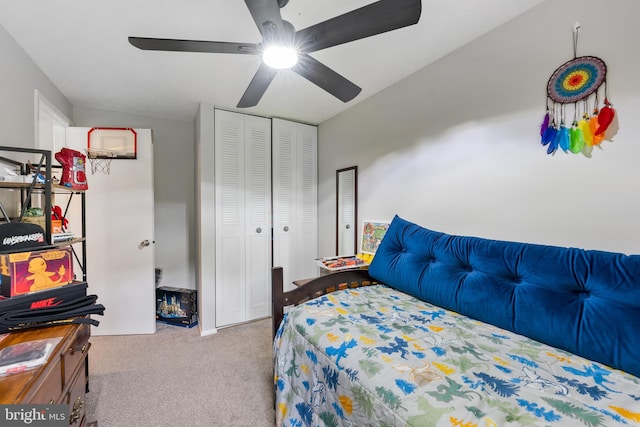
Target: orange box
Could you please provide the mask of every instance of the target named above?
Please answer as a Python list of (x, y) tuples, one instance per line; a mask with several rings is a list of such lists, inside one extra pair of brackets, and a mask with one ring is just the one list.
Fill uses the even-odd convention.
[(73, 261), (71, 248), (52, 249), (0, 255), (0, 271), (1, 277), (0, 294), (4, 296), (9, 297), (53, 288), (65, 285), (73, 281)]
[(52, 233), (54, 234), (63, 232), (62, 227), (62, 220), (51, 219), (51, 225)]

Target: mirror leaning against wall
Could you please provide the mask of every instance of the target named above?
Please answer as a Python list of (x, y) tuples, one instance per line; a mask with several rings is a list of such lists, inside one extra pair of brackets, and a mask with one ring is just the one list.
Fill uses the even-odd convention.
[(357, 165), (336, 170), (336, 173), (336, 256), (356, 255), (357, 251)]

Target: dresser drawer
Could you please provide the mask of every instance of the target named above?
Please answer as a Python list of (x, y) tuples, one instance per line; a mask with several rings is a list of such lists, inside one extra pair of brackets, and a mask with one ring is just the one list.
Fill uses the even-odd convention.
[(86, 365), (87, 361), (85, 357), (76, 371), (74, 376), (69, 384), (69, 387), (64, 397), (62, 403), (69, 404), (69, 426), (78, 427), (84, 425), (86, 409), (86, 397), (85, 393), (87, 380), (86, 373)]
[(78, 328), (76, 332), (70, 340), (65, 346), (62, 355), (63, 385), (66, 386), (71, 380), (71, 378), (75, 373), (78, 366), (85, 357), (90, 346), (89, 342), (90, 334), (90, 326), (87, 324), (83, 324)]
[(39, 404), (58, 403), (63, 387), (61, 371), (61, 360), (59, 354), (54, 354), (48, 365), (41, 376), (38, 378), (37, 385), (32, 389), (33, 393), (28, 400), (28, 403)]

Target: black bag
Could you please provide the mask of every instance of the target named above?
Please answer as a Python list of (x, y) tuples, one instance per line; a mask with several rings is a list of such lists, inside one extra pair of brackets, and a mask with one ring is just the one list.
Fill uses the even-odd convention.
[(28, 249), (35, 248), (47, 245), (44, 229), (39, 225), (31, 223), (10, 222), (8, 223), (0, 224), (0, 251), (4, 252), (9, 251), (13, 251), (21, 249)]

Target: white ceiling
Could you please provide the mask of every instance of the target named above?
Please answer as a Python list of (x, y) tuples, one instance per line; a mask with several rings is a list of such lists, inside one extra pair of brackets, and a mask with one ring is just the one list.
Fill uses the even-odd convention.
[[(245, 4), (240, 0), (21, 0), (0, 2), (0, 23), (69, 100), (73, 105), (182, 120), (192, 120), (201, 101), (233, 110), (258, 67), (260, 58), (252, 55), (142, 51), (130, 45), (126, 38), (130, 36), (260, 43), (261, 37)], [(280, 71), (257, 106), (241, 111), (271, 117), (281, 117), (311, 123), (320, 123), (424, 67), (475, 38), (533, 7), (544, 0), (422, 0), (422, 17), (416, 25), (316, 52), (311, 55), (361, 87), (363, 91), (354, 100), (345, 104), (291, 71)], [(283, 19), (291, 22), (298, 30), (374, 2), (370, 0), (292, 0), (281, 10)]]

